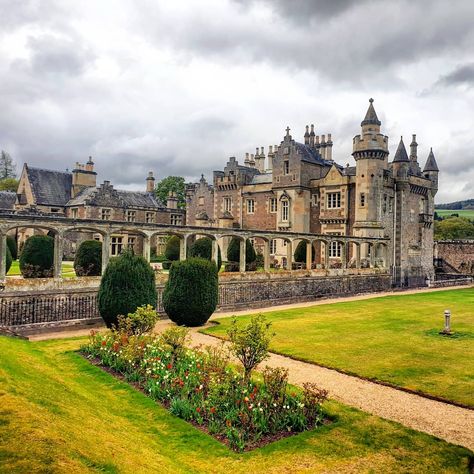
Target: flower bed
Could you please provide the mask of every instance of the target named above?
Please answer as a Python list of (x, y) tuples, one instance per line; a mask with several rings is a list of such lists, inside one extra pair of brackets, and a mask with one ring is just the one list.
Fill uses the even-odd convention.
[(82, 347), (82, 351), (89, 359), (95, 359), (102, 365), (121, 375), (128, 381), (136, 384), (152, 398), (160, 402), (175, 415), (200, 427), (237, 451), (247, 450), (291, 434), (314, 428), (325, 421), (321, 405), (327, 394), (312, 384), (305, 384), (302, 394), (288, 389), (288, 372), (284, 368), (264, 368), (262, 382), (245, 377), (243, 371), (230, 364), (228, 355), (223, 348), (207, 347), (200, 349), (190, 349), (186, 347), (186, 331), (181, 328), (173, 328), (160, 335), (131, 335), (121, 331), (112, 331), (105, 333), (92, 333), (88, 344)]

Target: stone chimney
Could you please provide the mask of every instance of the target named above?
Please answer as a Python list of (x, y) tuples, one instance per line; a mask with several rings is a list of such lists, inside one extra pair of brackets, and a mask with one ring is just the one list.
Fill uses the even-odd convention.
[(314, 147), (315, 143), (315, 139), (314, 124), (311, 124), (311, 131), (309, 135), (309, 145), (310, 147)]
[(309, 136), (310, 138), (309, 131), (309, 127), (307, 124), (306, 127), (304, 137), (304, 141), (305, 145), (309, 145)]
[(273, 159), (274, 155), (273, 146), (271, 145), (269, 145), (268, 158), (267, 170), (270, 171), (272, 171), (273, 167)]
[(321, 145), (320, 152), (323, 159), (326, 159), (326, 142), (325, 135), (322, 135), (321, 138)]
[(326, 159), (330, 161), (334, 161), (332, 159), (332, 148), (333, 144), (331, 135), (329, 132), (327, 136), (326, 149)]
[(148, 175), (146, 179), (146, 192), (149, 193), (153, 193), (155, 188), (155, 179), (152, 171), (149, 171)]
[(75, 167), (72, 171), (72, 182), (71, 197), (75, 197), (84, 189), (90, 187), (96, 187), (96, 180), (97, 174), (94, 170), (94, 163), (90, 157), (85, 165), (78, 162), (77, 161)]
[(177, 209), (178, 207), (178, 200), (176, 192), (172, 191), (170, 191), (168, 195), (167, 202), (167, 208), (172, 209)]

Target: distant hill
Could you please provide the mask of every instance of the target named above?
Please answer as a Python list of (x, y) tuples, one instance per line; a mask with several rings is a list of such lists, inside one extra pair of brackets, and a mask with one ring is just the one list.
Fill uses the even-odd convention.
[(474, 208), (474, 199), (468, 199), (468, 200), (452, 202), (453, 203), (441, 204), (436, 204), (434, 209), (438, 209), (443, 210), (441, 209), (450, 210), (473, 210)]

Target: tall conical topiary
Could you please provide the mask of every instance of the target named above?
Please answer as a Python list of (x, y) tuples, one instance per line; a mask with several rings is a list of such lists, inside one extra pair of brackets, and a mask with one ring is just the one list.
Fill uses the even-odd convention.
[(126, 250), (118, 257), (111, 259), (102, 277), (98, 295), (98, 308), (101, 316), (108, 328), (117, 325), (119, 315), (127, 315), (136, 311), (139, 306), (150, 305), (156, 308), (157, 304), (157, 294), (154, 271), (143, 257), (134, 255), (131, 250)]
[(7, 245), (6, 252), (6, 266), (5, 273), (9, 273), (8, 272), (11, 267), (12, 263), (12, 256), (9, 248)]
[(204, 324), (216, 309), (218, 301), (218, 275), (216, 265), (208, 260), (200, 258), (192, 258), (184, 261), (174, 262), (170, 270), (169, 277), (164, 290), (163, 297), (163, 306), (170, 319), (179, 325), (192, 326), (199, 326)]
[[(198, 257), (203, 258), (208, 260), (212, 260), (212, 251), (213, 241), (208, 237), (202, 237), (204, 238), (197, 239), (191, 246), (189, 250), (189, 257), (193, 258), (194, 257)], [(221, 251), (218, 245), (218, 259), (217, 266), (218, 270), (220, 269), (222, 264)]]
[(102, 261), (102, 242), (95, 240), (84, 240), (80, 245), (76, 253), (74, 263), (74, 268), (77, 276), (97, 276), (101, 275)]
[(17, 242), (15, 238), (9, 235), (7, 237), (7, 244), (10, 251), (11, 256), (13, 260), (16, 260), (18, 257), (18, 251)]
[(19, 263), (21, 273), (26, 278), (51, 277), (53, 274), (54, 250), (54, 240), (52, 237), (44, 235), (35, 235), (28, 238), (25, 243), (20, 256)]
[(178, 236), (174, 235), (168, 239), (165, 250), (165, 257), (170, 261), (174, 261), (179, 260), (180, 256), (180, 239)]

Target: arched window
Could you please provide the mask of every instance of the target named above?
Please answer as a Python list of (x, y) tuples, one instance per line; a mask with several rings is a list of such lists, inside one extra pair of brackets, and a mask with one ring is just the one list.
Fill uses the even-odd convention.
[(283, 199), (282, 201), (281, 199), (281, 221), (284, 222), (288, 222), (289, 220), (289, 202), (287, 199)]

